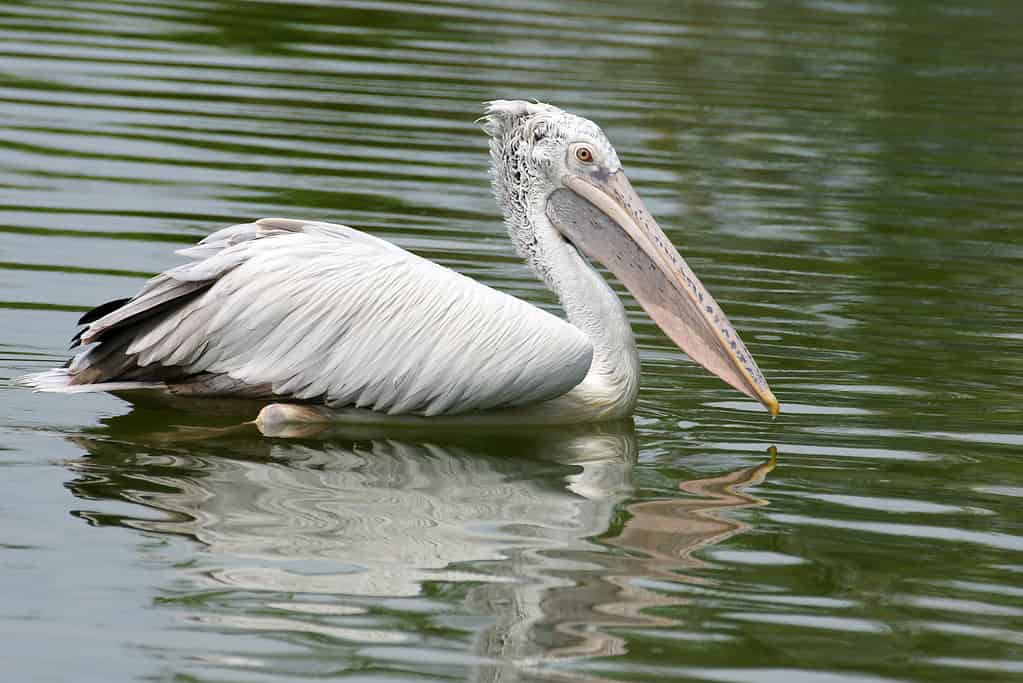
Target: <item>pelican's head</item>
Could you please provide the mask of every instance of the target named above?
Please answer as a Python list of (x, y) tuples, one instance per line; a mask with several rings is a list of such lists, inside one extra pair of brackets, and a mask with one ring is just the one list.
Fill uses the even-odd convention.
[(763, 403), (774, 416), (780, 407), (756, 363), (728, 319), (658, 225), (625, 176), (615, 150), (597, 124), (547, 104), (498, 100), (488, 103), (482, 125), (490, 137), (494, 192), (517, 250), (539, 271), (543, 265), (537, 262), (541, 223), (573, 248), (610, 270), (629, 290), (659, 327), (689, 356), (735, 388)]

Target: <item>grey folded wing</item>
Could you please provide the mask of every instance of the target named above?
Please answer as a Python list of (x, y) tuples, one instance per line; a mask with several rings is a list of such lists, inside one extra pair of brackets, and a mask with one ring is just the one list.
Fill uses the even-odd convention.
[(352, 405), (389, 413), (448, 414), (533, 403), (564, 394), (586, 377), (593, 348), (583, 333), (560, 318), (362, 232), (335, 224), (279, 219), (266, 219), (221, 230), (180, 253), (194, 260), (156, 276), (136, 296), (112, 310), (97, 309), (95, 318), (85, 317), (80, 343), (93, 346), (74, 357), (68, 371), (90, 383), (123, 379), (159, 379), (186, 384), (198, 377), (216, 393), (260, 393), (305, 400), (321, 399), (334, 406)]

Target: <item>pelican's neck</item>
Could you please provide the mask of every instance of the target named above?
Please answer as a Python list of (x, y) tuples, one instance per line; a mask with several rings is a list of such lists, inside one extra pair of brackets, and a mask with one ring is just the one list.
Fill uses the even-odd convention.
[(530, 257), (531, 264), (551, 290), (557, 295), (569, 322), (587, 335), (593, 344), (593, 359), (586, 380), (575, 390), (586, 401), (605, 404), (610, 417), (622, 417), (631, 414), (638, 393), (640, 366), (633, 334), (622, 302), (603, 278), (578, 251), (561, 237), (544, 214), (534, 215), (533, 224), (536, 250)]

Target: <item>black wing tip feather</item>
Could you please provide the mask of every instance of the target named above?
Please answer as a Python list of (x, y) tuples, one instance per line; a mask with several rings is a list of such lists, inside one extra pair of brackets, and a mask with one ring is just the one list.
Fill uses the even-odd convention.
[[(77, 323), (79, 325), (88, 325), (97, 320), (114, 311), (119, 309), (132, 300), (132, 297), (127, 297), (106, 302), (90, 310), (81, 316)], [(73, 349), (81, 344), (81, 339), (87, 328), (83, 328), (77, 332), (71, 340), (69, 350)]]
[(133, 299), (131, 297), (127, 297), (106, 302), (92, 309), (84, 314), (78, 321), (77, 325), (87, 325), (122, 307)]

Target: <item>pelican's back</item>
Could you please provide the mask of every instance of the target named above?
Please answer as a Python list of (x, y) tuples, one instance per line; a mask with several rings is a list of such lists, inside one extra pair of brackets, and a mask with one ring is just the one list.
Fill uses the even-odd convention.
[(62, 369), (29, 377), (29, 383), (46, 390), (105, 390), (135, 382), (183, 393), (253, 396), (322, 401), (332, 406), (356, 406), (393, 414), (452, 414), (533, 403), (564, 394), (585, 378), (592, 358), (592, 346), (585, 334), (558, 317), (369, 235), (341, 225), (281, 219), (266, 219), (221, 230), (180, 253), (194, 260), (152, 278), (135, 297), (99, 307), (81, 319), (86, 326), (74, 341), (87, 346)]

